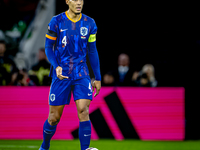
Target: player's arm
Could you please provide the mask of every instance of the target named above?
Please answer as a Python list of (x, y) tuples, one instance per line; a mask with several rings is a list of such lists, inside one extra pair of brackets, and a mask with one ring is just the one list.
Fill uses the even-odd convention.
[(49, 61), (55, 70), (58, 66), (59, 66), (57, 62), (56, 57), (54, 53), (54, 45), (56, 41), (57, 37), (57, 33), (53, 31), (49, 30), (48, 31), (46, 35), (45, 48), (45, 52), (47, 57)]
[[(54, 51), (54, 45), (56, 41), (57, 37), (57, 35), (56, 31), (54, 27), (55, 25), (55, 21), (52, 19), (49, 25), (47, 34), (46, 35), (45, 48), (45, 52), (48, 59), (51, 64), (56, 71), (57, 77), (61, 80), (65, 78), (69, 78), (67, 77), (62, 75), (62, 67), (60, 67), (57, 61)], [(51, 29), (52, 27), (52, 31)]]
[(101, 78), (100, 67), (100, 63), (98, 53), (96, 46), (96, 33), (94, 34), (90, 34), (90, 36), (88, 40), (89, 48), (89, 49), (88, 53), (91, 66), (95, 76), (95, 80), (92, 84), (93, 88), (93, 93), (95, 88), (96, 88), (96, 92), (94, 96), (97, 96), (99, 93), (101, 86)]

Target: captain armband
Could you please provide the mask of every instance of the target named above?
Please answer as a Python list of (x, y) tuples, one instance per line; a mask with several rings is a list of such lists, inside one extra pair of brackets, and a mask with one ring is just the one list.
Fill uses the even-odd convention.
[(90, 34), (89, 39), (88, 37), (88, 42), (95, 42), (96, 40), (96, 34)]
[(51, 40), (56, 40), (57, 38), (57, 33), (53, 31), (49, 30), (48, 31), (46, 35), (46, 39), (47, 38)]
[(57, 33), (50, 30), (49, 29), (46, 35), (45, 49), (46, 48), (53, 48), (54, 43), (55, 44), (57, 37)]

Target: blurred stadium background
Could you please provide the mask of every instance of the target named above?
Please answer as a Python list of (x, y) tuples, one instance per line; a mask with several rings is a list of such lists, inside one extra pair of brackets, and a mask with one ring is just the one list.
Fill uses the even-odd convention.
[[(103, 87), (104, 97), (109, 96), (113, 100), (117, 99), (115, 93), (123, 103), (119, 103), (118, 107), (109, 108), (112, 112), (115, 121), (106, 120), (105, 114), (97, 110), (96, 105), (91, 112), (96, 112), (91, 114), (94, 118), (93, 123), (95, 134), (92, 143), (97, 148), (106, 150), (113, 149), (130, 149), (141, 150), (146, 149), (163, 150), (167, 149), (196, 150), (200, 149), (200, 123), (198, 118), (200, 114), (198, 90), (199, 86), (198, 73), (198, 52), (200, 48), (200, 30), (198, 20), (199, 11), (195, 4), (181, 3), (148, 2), (106, 1), (99, 1), (85, 0), (84, 3), (83, 13), (95, 19), (98, 29), (97, 40), (97, 44), (101, 65), (102, 76), (111, 69), (117, 66), (117, 61), (119, 53), (126, 53), (130, 56), (131, 67), (140, 68), (146, 63), (150, 63), (154, 65), (156, 78), (159, 84), (154, 90), (162, 88), (177, 89), (182, 88), (184, 96), (178, 99), (176, 94), (169, 92), (164, 96), (174, 95), (170, 98), (178, 103), (171, 103), (171, 106), (179, 106), (183, 109), (178, 116), (175, 112), (172, 116), (177, 116), (182, 117), (182, 128), (178, 128), (179, 131), (183, 128), (182, 137), (177, 140), (175, 135), (173, 139), (167, 139), (165, 135), (159, 139), (143, 139), (137, 127), (129, 121), (133, 122), (128, 106), (126, 109), (127, 101), (123, 102), (123, 96), (120, 97), (120, 89), (113, 88), (110, 92), (107, 87)], [(18, 68), (23, 68), (30, 69), (32, 65), (37, 62), (37, 53), (39, 48), (44, 47), (44, 42), (48, 24), (53, 15), (66, 11), (67, 7), (64, 0), (2, 0), (0, 3), (0, 40), (5, 38), (7, 45), (7, 51), (13, 58)], [(23, 91), (31, 92), (32, 88), (2, 87), (0, 89), (0, 125), (0, 150), (9, 149), (37, 149), (41, 142), (41, 137), (25, 137), (31, 132), (27, 129), (25, 132), (20, 131), (23, 127), (18, 126), (18, 130), (5, 128), (5, 123), (25, 121), (25, 124), (33, 120), (23, 120), (29, 118), (21, 112), (28, 112), (34, 102), (30, 100), (30, 103), (22, 101), (29, 96)], [(131, 137), (128, 133), (127, 140), (122, 131), (125, 127), (117, 128), (115, 133), (112, 132), (112, 125), (121, 127), (115, 117), (114, 112), (119, 108), (125, 113), (126, 118), (131, 125), (127, 127), (128, 131), (132, 127)], [(65, 143), (72, 149), (78, 149), (79, 145), (77, 140), (67, 140), (61, 141), (53, 140), (54, 149), (64, 149)], [(43, 100), (37, 107), (33, 107), (33, 111), (43, 112), (41, 109), (48, 111), (47, 99), (48, 91), (48, 87), (45, 87), (46, 94), (38, 94), (38, 97), (44, 97), (37, 100)], [(77, 131), (75, 127), (72, 133), (70, 130), (71, 136), (63, 139), (77, 139)], [(32, 113), (34, 121), (42, 122), (42, 115)], [(16, 114), (23, 118), (16, 118), (17, 116), (6, 118), (5, 114), (11, 115)], [(105, 132), (99, 131), (101, 125), (104, 125)], [(167, 113), (173, 112), (177, 107), (164, 112)], [(119, 141), (121, 134), (126, 140)], [(42, 130), (39, 122), (37, 131)], [(137, 91), (137, 88), (128, 88), (130, 90)], [(110, 133), (110, 129), (112, 134), (105, 134), (101, 135), (100, 133)], [(147, 96), (150, 100), (152, 92)], [(99, 124), (100, 120), (107, 123)], [(102, 101), (102, 107), (103, 108), (105, 102)], [(171, 101), (165, 101), (166, 105)], [(16, 136), (22, 132), (22, 136)], [(56, 134), (58, 140), (60, 134)], [(151, 91), (153, 88), (146, 88)], [(158, 103), (153, 102), (158, 107)], [(123, 115), (119, 120), (124, 118)], [(65, 131), (65, 128), (60, 129)], [(17, 106), (17, 99), (19, 102)]]

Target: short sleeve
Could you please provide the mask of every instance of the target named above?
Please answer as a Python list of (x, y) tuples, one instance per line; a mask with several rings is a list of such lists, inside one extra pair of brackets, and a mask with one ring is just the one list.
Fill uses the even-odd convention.
[(53, 17), (48, 25), (48, 30), (58, 33), (58, 26), (57, 22), (56, 17)]
[(91, 24), (92, 29), (91, 27), (91, 33), (89, 34), (96, 34), (97, 30), (97, 28), (96, 24), (94, 20), (92, 20), (92, 26)]

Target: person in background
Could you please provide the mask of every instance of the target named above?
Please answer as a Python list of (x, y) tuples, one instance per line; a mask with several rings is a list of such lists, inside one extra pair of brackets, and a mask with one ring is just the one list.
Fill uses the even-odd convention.
[(21, 86), (35, 86), (35, 83), (30, 79), (26, 69), (22, 69), (18, 71), (17, 77), (14, 85)]
[(114, 75), (113, 77), (112, 72), (108, 72), (103, 76), (103, 80), (102, 85), (105, 86), (115, 86), (114, 80), (115, 82)]
[(8, 55), (4, 54), (6, 53), (6, 42), (3, 40), (1, 40), (0, 43), (0, 85), (13, 85), (15, 80), (17, 76), (18, 68), (17, 68), (15, 63), (12, 58)]
[(146, 73), (148, 79), (150, 83), (151, 88), (152, 87), (156, 87), (158, 83), (156, 79), (155, 78), (155, 70), (153, 65), (151, 64), (145, 64), (142, 69), (142, 73)]
[(145, 64), (142, 68), (142, 70), (141, 71), (137, 73), (133, 73), (132, 77), (132, 81), (134, 85), (141, 87), (156, 87), (158, 82), (157, 81), (155, 78), (155, 70), (153, 65), (151, 64)]
[(136, 81), (135, 80), (135, 85), (139, 87), (150, 87), (151, 86), (150, 83), (149, 79), (147, 78), (147, 74), (145, 73), (143, 73), (139, 76), (138, 77)]
[(31, 79), (37, 84), (35, 85), (48, 86), (51, 84), (51, 80), (52, 80), (50, 76), (49, 78), (50, 68), (50, 64), (47, 60), (46, 53), (45, 55), (45, 50), (44, 48), (40, 48), (38, 54), (38, 62), (32, 66), (31, 70), (29, 70), (29, 74)]
[(124, 53), (121, 53), (118, 57), (118, 67), (115, 69), (108, 72), (109, 73), (104, 74), (103, 79), (103, 84), (101, 85), (108, 86), (106, 85), (114, 86), (112, 85), (117, 86), (131, 86), (132, 84), (132, 78), (133, 70), (130, 66), (130, 59), (128, 55)]

